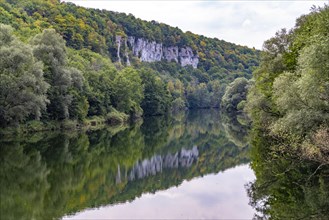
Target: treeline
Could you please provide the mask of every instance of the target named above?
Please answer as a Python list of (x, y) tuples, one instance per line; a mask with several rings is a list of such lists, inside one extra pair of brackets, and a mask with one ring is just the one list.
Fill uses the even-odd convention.
[(297, 19), (295, 27), (289, 31), (283, 29), (277, 32), (275, 36), (264, 43), (264, 50), (260, 66), (255, 72), (253, 76), (254, 83), (249, 91), (246, 108), (250, 114), (253, 122), (255, 136), (253, 141), (256, 146), (293, 155), (298, 158), (314, 161), (321, 164), (321, 166), (328, 165), (329, 161), (329, 39), (329, 8), (327, 4), (322, 8), (312, 8), (312, 12)]

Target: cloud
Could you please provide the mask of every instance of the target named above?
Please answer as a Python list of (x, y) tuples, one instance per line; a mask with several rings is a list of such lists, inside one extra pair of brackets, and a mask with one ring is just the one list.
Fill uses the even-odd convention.
[(248, 19), (244, 20), (245, 21), (241, 24), (243, 25), (241, 26), (245, 28), (250, 26), (251, 25), (251, 21)]
[(261, 49), (263, 42), (273, 36), (278, 29), (285, 28), (293, 28), (296, 19), (303, 14), (307, 14), (313, 4), (322, 5), (327, 1), (230, 1), (118, 1), (66, 0), (85, 7), (104, 9), (121, 12), (130, 13), (139, 18), (150, 21), (154, 20), (168, 24), (174, 27), (178, 27), (184, 31), (188, 31), (210, 37), (214, 37), (238, 44)]

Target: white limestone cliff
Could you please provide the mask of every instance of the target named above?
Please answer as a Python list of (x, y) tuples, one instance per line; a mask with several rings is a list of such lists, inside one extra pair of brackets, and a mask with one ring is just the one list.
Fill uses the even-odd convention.
[[(142, 38), (136, 38), (133, 36), (127, 36), (129, 37), (124, 41), (127, 42), (126, 48), (128, 48), (131, 50), (133, 56), (137, 57), (143, 62), (154, 62), (164, 60), (171, 62), (173, 61), (180, 64), (182, 67), (190, 65), (194, 68), (197, 68), (199, 60), (198, 55), (194, 55), (192, 50), (190, 47), (186, 47), (178, 48), (177, 46), (165, 47), (160, 43), (153, 41), (149, 41)], [(125, 54), (127, 61), (127, 65), (130, 65), (127, 49), (126, 49)], [(120, 48), (121, 42), (121, 36), (120, 41), (116, 40), (119, 51)], [(118, 53), (118, 60), (121, 61), (119, 52)], [(118, 35), (117, 38), (118, 40)]]
[(192, 65), (193, 68), (197, 68), (198, 61), (198, 57), (194, 55), (192, 49), (189, 47), (184, 47), (186, 48), (181, 48), (179, 54), (180, 62), (182, 67), (189, 65)]
[(175, 47), (167, 47), (163, 48), (163, 52), (164, 58), (165, 59), (169, 62), (174, 61), (177, 63), (178, 63), (178, 50), (179, 50), (177, 46)]

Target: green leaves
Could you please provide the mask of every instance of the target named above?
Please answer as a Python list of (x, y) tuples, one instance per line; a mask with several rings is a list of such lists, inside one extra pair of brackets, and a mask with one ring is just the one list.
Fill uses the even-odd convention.
[(32, 53), (32, 47), (23, 43), (14, 37), (10, 27), (0, 24), (0, 96), (0, 125), (17, 124), (24, 121), (29, 117), (40, 118), (42, 110), (45, 110), (48, 100), (46, 96), (46, 92), (49, 86), (45, 81), (43, 77), (43, 65), (35, 59)]
[[(234, 112), (238, 111), (238, 106), (240, 102), (246, 100), (246, 96), (247, 94), (249, 82), (247, 79), (243, 78), (237, 78), (231, 83), (226, 87), (225, 93), (222, 99), (222, 103), (221, 105), (224, 111), (229, 112)], [(242, 103), (240, 106), (241, 107)]]
[(141, 103), (141, 108), (143, 109), (144, 115), (161, 115), (165, 113), (166, 113), (170, 106), (170, 98), (169, 92), (166, 87), (165, 83), (162, 82), (161, 79), (156, 77), (155, 72), (150, 69), (143, 69), (139, 71), (141, 76), (144, 89), (144, 97)]
[[(328, 23), (329, 25), (329, 9), (327, 5), (323, 7), (315, 9), (308, 15), (303, 16), (297, 20), (296, 27), (288, 33), (284, 30), (276, 34), (276, 36), (265, 42), (265, 49), (263, 59), (259, 69), (254, 74), (254, 78), (255, 84), (250, 90), (248, 97), (247, 108), (257, 129), (269, 132), (270, 137), (281, 141), (279, 143), (273, 144), (273, 148), (279, 150), (286, 152), (294, 152), (302, 158), (308, 160), (312, 160), (323, 164), (328, 163), (327, 151), (316, 139), (317, 134), (327, 130), (329, 123), (329, 44), (328, 36), (329, 32)], [(320, 143), (326, 143), (325, 137)]]
[(141, 114), (143, 109), (140, 108), (140, 104), (144, 96), (143, 92), (142, 81), (137, 71), (131, 68), (126, 68), (119, 72), (114, 79), (113, 84), (113, 93), (114, 107), (123, 112), (128, 113), (134, 113)]

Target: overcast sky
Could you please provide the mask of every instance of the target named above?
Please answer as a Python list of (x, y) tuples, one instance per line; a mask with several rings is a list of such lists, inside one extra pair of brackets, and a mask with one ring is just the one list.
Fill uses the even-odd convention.
[(183, 30), (210, 37), (214, 37), (238, 44), (261, 49), (263, 42), (273, 36), (277, 30), (285, 27), (291, 29), (294, 25), (296, 18), (303, 14), (309, 13), (312, 5), (323, 6), (328, 0), (306, 0), (292, 1), (288, 0), (282, 1), (277, 0), (273, 1), (267, 1), (227, 0), (189, 1), (165, 0), (161, 1), (117, 0), (66, 0), (85, 7), (104, 9), (121, 12), (130, 13), (139, 18), (149, 21), (153, 20), (165, 23)]

